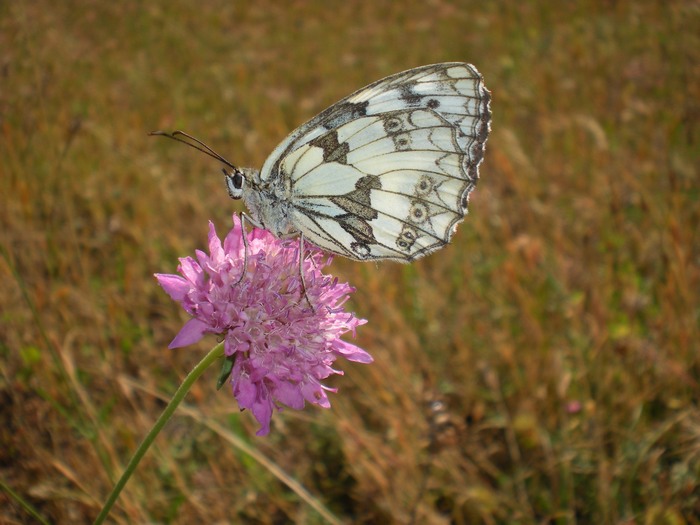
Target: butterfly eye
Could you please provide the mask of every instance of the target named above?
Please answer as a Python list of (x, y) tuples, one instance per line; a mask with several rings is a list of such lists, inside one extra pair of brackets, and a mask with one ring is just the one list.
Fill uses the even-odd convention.
[(239, 199), (242, 197), (244, 180), (244, 176), (239, 170), (235, 169), (229, 173), (224, 168), (223, 172), (225, 176), (226, 183), (229, 195), (233, 199)]

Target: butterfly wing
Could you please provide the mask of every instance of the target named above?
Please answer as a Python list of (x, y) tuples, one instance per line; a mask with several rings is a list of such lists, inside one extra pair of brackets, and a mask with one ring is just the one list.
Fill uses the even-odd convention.
[(346, 97), (291, 133), (268, 158), (261, 171), (262, 181), (284, 181), (288, 188), (294, 226), (311, 242), (328, 251), (358, 260), (392, 259), (407, 262), (428, 254), (447, 244), (466, 213), (468, 197), (475, 186), (490, 126), (490, 93), (484, 86), (482, 77), (472, 65), (461, 63), (443, 63), (416, 68), (382, 79)]

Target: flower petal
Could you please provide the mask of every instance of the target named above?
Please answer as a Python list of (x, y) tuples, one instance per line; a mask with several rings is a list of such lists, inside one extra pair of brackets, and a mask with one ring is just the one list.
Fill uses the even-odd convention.
[(304, 409), (304, 397), (302, 394), (298, 385), (294, 385), (286, 381), (282, 381), (274, 391), (275, 397), (278, 401), (291, 408), (298, 410)]
[(215, 267), (223, 262), (224, 258), (224, 252), (221, 241), (217, 235), (213, 222), (209, 221), (209, 232), (208, 236), (210, 256), (211, 261), (210, 262), (213, 267)]
[(255, 434), (259, 436), (267, 435), (270, 430), (270, 421), (272, 416), (273, 404), (268, 392), (266, 388), (260, 383), (253, 383), (246, 379), (238, 382), (234, 389), (234, 394), (238, 402), (241, 409), (249, 409), (262, 427)]
[(335, 351), (340, 354), (348, 360), (365, 364), (372, 363), (373, 359), (371, 355), (357, 346), (339, 339), (335, 341), (333, 346)]
[(315, 404), (323, 408), (330, 408), (330, 402), (327, 397), (327, 396), (319, 383), (307, 383), (301, 387), (301, 393), (308, 402)]
[(191, 287), (190, 283), (187, 280), (180, 276), (172, 274), (160, 274), (156, 273), (155, 276), (159, 284), (173, 300), (180, 302), (185, 298), (186, 294), (190, 291)]
[(180, 264), (178, 270), (181, 274), (195, 286), (201, 285), (202, 279), (202, 270), (198, 263), (192, 257), (185, 257), (179, 259)]
[(170, 349), (186, 346), (198, 342), (206, 332), (209, 327), (208, 324), (196, 318), (192, 318), (187, 322), (169, 345)]
[(223, 247), (226, 254), (235, 256), (241, 254), (244, 243), (242, 237), (243, 233), (240, 220), (237, 214), (233, 214), (233, 218), (234, 226), (225, 237)]

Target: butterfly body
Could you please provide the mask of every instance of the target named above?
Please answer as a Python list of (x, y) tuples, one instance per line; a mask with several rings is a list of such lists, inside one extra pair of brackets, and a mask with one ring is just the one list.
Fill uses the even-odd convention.
[[(289, 190), (289, 186), (284, 179), (260, 181), (260, 172), (251, 168), (243, 168), (241, 172), (246, 183), (240, 196), (235, 195), (229, 188), (229, 194), (234, 198), (242, 198), (254, 222), (261, 227), (270, 231), (279, 238), (301, 233), (296, 228), (292, 219), (294, 204), (294, 199)], [(228, 180), (230, 175), (226, 174)]]
[(453, 62), (424, 66), (399, 73), (370, 84), (335, 104), (295, 130), (278, 145), (259, 171), (247, 168), (239, 169), (214, 153), (234, 171), (224, 171), (230, 196), (243, 199), (253, 219), (277, 236), (300, 235), (324, 250), (356, 260), (377, 260), (386, 259), (409, 262), (433, 252), (447, 244), (466, 214), (469, 195), (476, 185), (490, 127), (490, 95), (479, 72), (470, 64)]

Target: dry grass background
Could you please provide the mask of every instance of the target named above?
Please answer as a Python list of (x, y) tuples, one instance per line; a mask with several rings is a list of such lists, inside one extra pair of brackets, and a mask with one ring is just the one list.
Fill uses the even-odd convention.
[(269, 438), (257, 438), (251, 414), (239, 414), (229, 393), (215, 391), (216, 369), (205, 375), (147, 456), (111, 514), (114, 523), (457, 523), (700, 524), (700, 306), (700, 214), (698, 180), (700, 97), (700, 7), (696, 1), (466, 2), (255, 2), (219, 1), (121, 2), (20, 0), (0, 3), (0, 477), (0, 523), (90, 523), (131, 454), (185, 374), (215, 340), (170, 352), (166, 347), (185, 317), (155, 283), (152, 273), (174, 271), (177, 258), (205, 245), (208, 218), (225, 232), (238, 205), (228, 199), (216, 163), (192, 150), (145, 136), (152, 129), (186, 128), (240, 165), (258, 166), (291, 129), (353, 90), (385, 75), (427, 63), (461, 59), (476, 64), (493, 93), (493, 132), (469, 216), (450, 247), (411, 266), (336, 261), (331, 270), (357, 287), (352, 309), (369, 320), (356, 340), (377, 359), (371, 367), (342, 363), (332, 409), (277, 413)]

